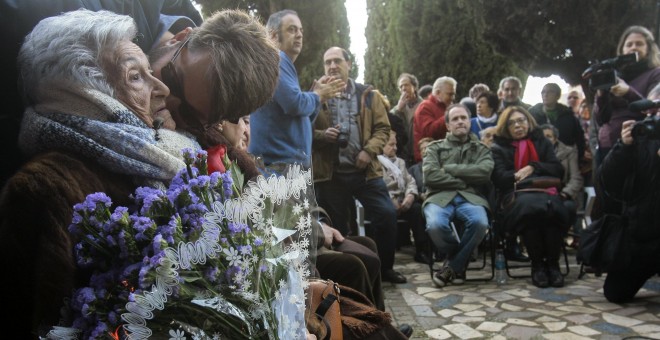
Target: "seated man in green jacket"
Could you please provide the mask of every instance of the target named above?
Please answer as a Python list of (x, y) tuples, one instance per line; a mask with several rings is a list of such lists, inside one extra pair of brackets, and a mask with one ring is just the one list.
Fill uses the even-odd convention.
[[(433, 275), (433, 281), (439, 288), (451, 284), (462, 284), (465, 279), (465, 271), (473, 251), (480, 243), (485, 236), (489, 223), (487, 211), (489, 208), (487, 200), (481, 195), (478, 188), (489, 181), (494, 164), (489, 148), (480, 142), (476, 136), (470, 133), (470, 112), (463, 104), (454, 104), (449, 107), (445, 116), (448, 133), (446, 138), (429, 144), (423, 159), (423, 169), (424, 181), (428, 194), (423, 206), (427, 224), (426, 230), (432, 241), (439, 251), (448, 255), (448, 260), (443, 268)], [(458, 221), (464, 228), (462, 235), (458, 235), (450, 222)]]

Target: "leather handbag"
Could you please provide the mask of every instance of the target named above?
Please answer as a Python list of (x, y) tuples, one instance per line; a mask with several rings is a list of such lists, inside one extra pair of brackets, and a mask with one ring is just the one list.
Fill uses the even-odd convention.
[(515, 187), (519, 190), (522, 189), (542, 189), (555, 188), (560, 189), (562, 185), (560, 178), (551, 176), (541, 176), (537, 177), (529, 177), (517, 183)]
[(535, 177), (523, 179), (522, 181), (514, 183), (514, 190), (503, 198), (500, 203), (500, 207), (502, 210), (506, 210), (512, 206), (520, 193), (529, 192), (547, 193), (550, 188), (556, 188), (558, 192), (561, 188), (561, 179), (550, 176), (541, 176), (539, 177)]
[(325, 326), (325, 333), (320, 336), (324, 340), (339, 340), (343, 339), (343, 334), (340, 307), (340, 292), (339, 285), (331, 280), (326, 280), (315, 278), (311, 278), (309, 287), (310, 303), (310, 310)]

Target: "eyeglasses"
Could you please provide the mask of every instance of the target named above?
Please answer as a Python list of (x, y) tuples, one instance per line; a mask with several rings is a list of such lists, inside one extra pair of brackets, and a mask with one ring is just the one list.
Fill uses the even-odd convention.
[[(196, 109), (186, 101), (184, 91), (175, 67), (175, 62), (183, 49), (188, 43), (190, 41), (190, 37), (179, 46), (170, 60), (161, 70), (161, 75), (163, 83), (170, 89), (170, 94), (180, 99), (181, 103), (179, 109), (180, 116), (189, 123), (193, 123), (194, 119), (205, 118), (209, 121), (205, 126), (207, 128), (222, 120), (222, 117), (219, 112), (213, 112), (210, 114), (204, 114)], [(227, 121), (236, 124), (240, 118), (240, 117)]]
[(527, 124), (527, 119), (525, 118), (520, 118), (513, 120), (509, 120), (507, 121), (507, 125), (509, 126), (522, 125), (520, 126)]

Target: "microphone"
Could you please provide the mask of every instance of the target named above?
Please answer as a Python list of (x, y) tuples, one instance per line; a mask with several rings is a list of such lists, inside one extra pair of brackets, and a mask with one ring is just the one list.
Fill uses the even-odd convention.
[(628, 109), (635, 112), (640, 112), (646, 110), (660, 107), (660, 100), (653, 100), (643, 99), (630, 103)]

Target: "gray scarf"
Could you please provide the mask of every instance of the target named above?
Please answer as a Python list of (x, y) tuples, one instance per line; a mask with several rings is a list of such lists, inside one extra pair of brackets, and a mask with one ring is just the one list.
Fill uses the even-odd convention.
[(54, 88), (41, 96), (42, 100), (38, 106), (27, 108), (22, 123), (19, 138), (19, 145), (24, 154), (30, 156), (43, 152), (52, 150), (67, 151), (95, 161), (114, 172), (134, 176), (135, 184), (151, 184), (170, 181), (177, 171), (185, 167), (180, 150), (184, 148), (200, 149), (199, 145), (189, 137), (173, 131), (162, 129), (157, 131), (149, 127), (143, 122), (129, 109), (113, 98), (98, 91), (76, 88)]

